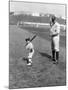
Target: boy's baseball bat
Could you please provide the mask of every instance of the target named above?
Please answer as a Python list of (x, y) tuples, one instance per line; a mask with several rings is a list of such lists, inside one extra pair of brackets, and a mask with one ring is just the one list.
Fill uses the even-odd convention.
[(30, 42), (35, 39), (35, 37), (38, 35), (34, 35), (31, 39)]
[[(37, 35), (34, 35), (30, 40), (30, 42), (34, 40), (35, 39)], [(28, 44), (27, 42), (25, 46), (29, 45)]]

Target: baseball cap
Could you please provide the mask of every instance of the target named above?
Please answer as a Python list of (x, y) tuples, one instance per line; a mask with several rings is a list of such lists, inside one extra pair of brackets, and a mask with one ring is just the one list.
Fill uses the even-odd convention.
[(26, 38), (25, 41), (30, 41), (30, 38)]

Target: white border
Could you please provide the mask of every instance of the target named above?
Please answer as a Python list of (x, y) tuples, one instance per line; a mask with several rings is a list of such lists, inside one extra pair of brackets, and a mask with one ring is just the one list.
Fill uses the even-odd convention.
[[(0, 90), (8, 90), (7, 85), (8, 87), (9, 82), (8, 84), (9, 74), (9, 70), (8, 72), (9, 68), (9, 28), (8, 24), (9, 26), (8, 20), (9, 22), (9, 17), (8, 12), (9, 14), (9, 9), (8, 0), (0, 0)], [(39, 2), (50, 3), (54, 3), (67, 4), (68, 6), (67, 1), (68, 0), (46, 0), (48, 1), (42, 0), (10, 0), (13, 1), (24, 1)], [(62, 86), (58, 87), (48, 87), (42, 88), (44, 87), (38, 88), (29, 88), (29, 90), (32, 89), (30, 90), (34, 89), (37, 90), (43, 90), (41, 89), (46, 90), (44, 89), (48, 90), (52, 90), (50, 89), (55, 90), (59, 89), (66, 90), (68, 86), (68, 85), (66, 86), (64, 86), (60, 87)], [(67, 36), (67, 40), (68, 42), (68, 38)], [(67, 67), (68, 69), (68, 65), (67, 63)], [(68, 33), (67, 31), (66, 36)], [(15, 88), (14, 90), (16, 90)], [(26, 88), (25, 90), (27, 90)], [(68, 43), (67, 44), (68, 46)], [(67, 55), (66, 56), (67, 58)], [(67, 71), (68, 73), (68, 70)], [(68, 79), (67, 80), (68, 82)]]
[(55, 3), (66, 4), (67, 2), (67, 0), (46, 0), (48, 1), (42, 0), (9, 0), (12, 1), (25, 1), (32, 2), (36, 2), (49, 3)]

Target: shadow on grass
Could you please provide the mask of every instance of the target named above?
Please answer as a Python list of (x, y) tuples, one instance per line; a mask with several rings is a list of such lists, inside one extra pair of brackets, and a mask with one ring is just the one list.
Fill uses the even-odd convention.
[(40, 52), (39, 52), (41, 56), (46, 57), (50, 59), (51, 59), (51, 56), (46, 53)]

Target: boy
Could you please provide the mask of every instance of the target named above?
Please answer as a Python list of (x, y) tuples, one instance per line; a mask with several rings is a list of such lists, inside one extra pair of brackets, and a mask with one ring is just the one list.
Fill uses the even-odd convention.
[(26, 50), (28, 50), (29, 51), (27, 59), (27, 65), (32, 65), (32, 58), (34, 54), (34, 47), (31, 41), (30, 42), (30, 38), (26, 38), (28, 39), (25, 39), (26, 43)]

